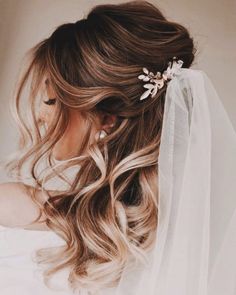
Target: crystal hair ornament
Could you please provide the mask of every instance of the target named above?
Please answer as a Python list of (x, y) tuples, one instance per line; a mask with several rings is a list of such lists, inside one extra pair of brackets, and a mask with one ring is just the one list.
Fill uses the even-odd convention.
[(168, 67), (163, 73), (157, 72), (155, 76), (153, 72), (149, 72), (149, 71), (145, 66), (143, 69), (144, 74), (138, 75), (138, 79), (142, 80), (145, 82), (149, 81), (150, 83), (145, 84), (143, 87), (148, 89), (141, 95), (140, 100), (146, 99), (151, 93), (151, 97), (154, 97), (158, 91), (160, 89), (164, 86), (165, 82), (166, 81), (171, 80), (174, 76), (178, 74), (184, 62), (181, 60), (176, 61), (177, 57), (173, 57), (173, 61), (168, 62)]

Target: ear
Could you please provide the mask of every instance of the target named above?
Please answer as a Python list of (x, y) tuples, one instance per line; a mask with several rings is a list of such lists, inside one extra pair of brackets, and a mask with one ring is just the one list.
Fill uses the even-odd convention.
[(112, 114), (113, 115), (105, 113), (104, 112), (101, 122), (101, 129), (102, 129), (109, 133), (111, 129), (112, 129), (116, 122), (117, 118), (117, 116)]

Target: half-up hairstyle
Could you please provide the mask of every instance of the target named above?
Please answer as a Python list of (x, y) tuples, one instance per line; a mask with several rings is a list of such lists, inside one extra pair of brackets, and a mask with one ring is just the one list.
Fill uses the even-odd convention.
[[(174, 56), (184, 61), (183, 67), (190, 67), (194, 59), (195, 50), (193, 42), (187, 29), (178, 23), (167, 20), (158, 8), (146, 1), (132, 1), (127, 3), (97, 5), (88, 13), (86, 18), (73, 23), (62, 24), (47, 38), (37, 44), (27, 52), (27, 65), (19, 80), (14, 101), (15, 116), (20, 127), (19, 156), (7, 164), (6, 168), (23, 180), (23, 164), (29, 163), (29, 172), (36, 186), (31, 192), (32, 198), (40, 208), (41, 214), (37, 220), (44, 214), (46, 223), (52, 230), (65, 240), (65, 247), (38, 249), (38, 263), (50, 263), (50, 268), (45, 271), (45, 282), (56, 272), (66, 267), (70, 269), (68, 280), (72, 288), (86, 288), (90, 290), (113, 286), (119, 281), (120, 275), (127, 261), (131, 256), (136, 261), (144, 261), (145, 255), (152, 247), (158, 223), (158, 159), (165, 99), (166, 85), (153, 97), (140, 101), (140, 96), (143, 92), (143, 84), (138, 78), (144, 66), (154, 73), (164, 71)], [(82, 114), (87, 127), (80, 149), (76, 157), (61, 164), (58, 169), (52, 169), (46, 180), (56, 176), (63, 178), (63, 170), (72, 166), (79, 168), (67, 191), (53, 193), (46, 191), (49, 199), (43, 204), (36, 199), (36, 190), (41, 190), (43, 186), (42, 176), (37, 173), (37, 165), (43, 158), (47, 159), (48, 167), (53, 168), (52, 157), (52, 149), (63, 135), (69, 122), (71, 109), (76, 110)], [(37, 118), (37, 96), (43, 90), (42, 81), (47, 75), (58, 101), (54, 117), (49, 128), (43, 130)], [(117, 120), (110, 133), (96, 142), (92, 137), (95, 119), (100, 112), (117, 115)], [(23, 105), (23, 90), (30, 80), (29, 95)]]

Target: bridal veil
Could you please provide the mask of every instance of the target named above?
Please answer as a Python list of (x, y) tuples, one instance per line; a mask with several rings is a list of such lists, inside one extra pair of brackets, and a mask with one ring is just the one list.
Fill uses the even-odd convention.
[(123, 273), (119, 284), (114, 295), (220, 295), (224, 294), (231, 295), (236, 295), (236, 148), (236, 133), (213, 85), (205, 72), (201, 70), (182, 68), (179, 74), (171, 80), (167, 86), (158, 170), (159, 198), (159, 221), (155, 245), (149, 256), (148, 263), (145, 267), (141, 265), (130, 271), (128, 267)]

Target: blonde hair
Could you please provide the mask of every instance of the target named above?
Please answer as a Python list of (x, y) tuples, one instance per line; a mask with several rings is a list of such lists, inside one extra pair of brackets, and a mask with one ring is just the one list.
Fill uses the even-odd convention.
[[(73, 23), (68, 23), (58, 26), (50, 37), (40, 42), (28, 51), (27, 56), (29, 63), (19, 81), (15, 97), (15, 115), (20, 128), (21, 135), (19, 143), (20, 156), (7, 164), (6, 168), (10, 171), (17, 171), (17, 175), (21, 176), (24, 163), (30, 162), (30, 172), (36, 184), (35, 189), (42, 189), (42, 179), (36, 172), (37, 163), (45, 156), (52, 169), (52, 149), (62, 136), (68, 124), (70, 108), (81, 112), (86, 123), (87, 128), (77, 157), (60, 165), (60, 169), (53, 169), (47, 179), (56, 176), (62, 177), (61, 172), (72, 165), (79, 168), (68, 190), (57, 194), (47, 193), (50, 198), (42, 205), (36, 199), (34, 190), (32, 197), (46, 217), (46, 224), (67, 242), (64, 247), (39, 249), (38, 254), (39, 263), (50, 263), (50, 268), (44, 272), (46, 281), (56, 272), (66, 267), (70, 267), (69, 280), (73, 288), (86, 288), (92, 290), (116, 285), (129, 256), (141, 262), (146, 254), (152, 247), (158, 223), (158, 160), (166, 86), (161, 89), (154, 98), (138, 101), (143, 91), (143, 85), (137, 77), (141, 73), (144, 66), (153, 72), (165, 70), (170, 59), (175, 56), (184, 61), (184, 67), (189, 67), (194, 59), (194, 50), (193, 41), (186, 28), (165, 18), (158, 8), (146, 1), (131, 1), (126, 3), (116, 4), (97, 5), (88, 14), (86, 18)], [(48, 129), (42, 132), (37, 120), (37, 96), (41, 88), (43, 79), (47, 74), (58, 101), (54, 118)], [(117, 121), (110, 134), (97, 142), (91, 136), (94, 127), (95, 117), (101, 112), (117, 115)], [(20, 104), (23, 90), (31, 76), (30, 91), (26, 105), (31, 108), (25, 112), (31, 116), (27, 123)]]

